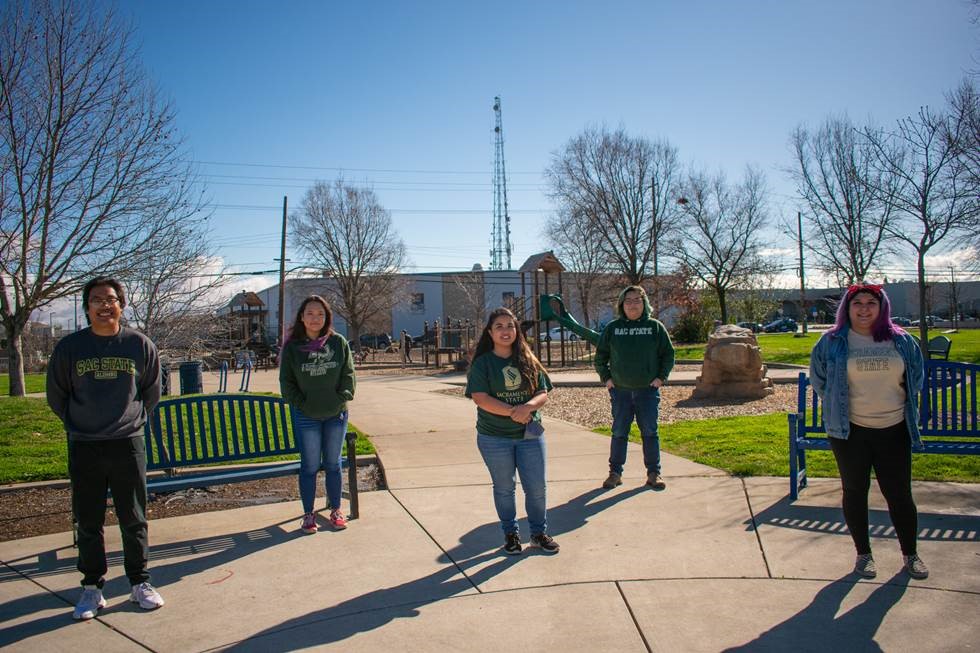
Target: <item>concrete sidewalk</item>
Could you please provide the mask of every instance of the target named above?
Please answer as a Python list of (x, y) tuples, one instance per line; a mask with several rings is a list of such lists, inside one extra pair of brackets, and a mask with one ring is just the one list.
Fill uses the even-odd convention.
[[(549, 532), (563, 545), (560, 555), (503, 556), (487, 474), (474, 443), (475, 408), (468, 400), (431, 392), (447, 385), (439, 378), (364, 376), (351, 409), (351, 421), (373, 437), (391, 489), (361, 495), (362, 516), (345, 531), (299, 536), (299, 504), (275, 504), (151, 522), (152, 573), (168, 604), (156, 613), (144, 613), (128, 604), (117, 529), (107, 530), (112, 561), (106, 591), (109, 605), (95, 621), (73, 624), (69, 614), (79, 591), (69, 533), (0, 543), (0, 647), (29, 651), (165, 651), (339, 649), (358, 651), (494, 651), (509, 647), (572, 651), (867, 650), (967, 651), (979, 645), (976, 615), (980, 606), (980, 485), (916, 483), (921, 529), (920, 553), (932, 572), (926, 581), (907, 581), (882, 497), (873, 492), (871, 520), (879, 579), (860, 582), (851, 572), (852, 546), (840, 519), (838, 481), (815, 479), (796, 504), (788, 502), (785, 478), (732, 478), (717, 470), (665, 454), (666, 492), (645, 489), (640, 447), (631, 445), (624, 486), (608, 492), (598, 488), (607, 468), (608, 440), (569, 423), (548, 420)], [(265, 383), (257, 373), (252, 390)]]

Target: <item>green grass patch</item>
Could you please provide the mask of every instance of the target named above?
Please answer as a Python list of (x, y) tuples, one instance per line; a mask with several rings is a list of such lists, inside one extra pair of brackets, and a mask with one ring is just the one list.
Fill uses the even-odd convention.
[[(45, 392), (46, 388), (46, 374), (25, 374), (25, 388), (27, 393), (34, 393)], [(10, 385), (9, 373), (0, 373), (0, 395), (9, 395)]]
[[(8, 397), (0, 399), (0, 484), (4, 484), (67, 478), (67, 451), (66, 436), (60, 421), (50, 410), (44, 398), (24, 397)], [(374, 454), (375, 450), (369, 439), (352, 423), (347, 428), (357, 434), (356, 451), (358, 455)], [(252, 461), (234, 461), (226, 464), (275, 460), (298, 460), (298, 455), (259, 458)]]
[[(791, 364), (809, 366), (811, 351), (823, 332), (811, 332), (806, 335), (785, 333), (756, 334), (764, 362)], [(950, 361), (980, 363), (980, 329), (969, 329), (950, 334), (943, 334), (940, 329), (932, 328), (929, 332), (930, 339), (938, 335), (945, 335), (951, 339)], [(679, 344), (674, 347), (676, 359), (696, 360), (703, 361), (706, 344)], [(917, 330), (910, 327), (910, 334), (919, 335)]]
[(51, 411), (43, 398), (23, 397), (0, 398), (0, 483), (24, 482), (63, 478), (67, 478), (67, 452), (66, 435), (60, 421)]
[[(757, 416), (730, 417), (702, 420), (694, 420), (661, 425), (659, 431), (663, 450), (696, 462), (718, 468), (736, 476), (789, 476), (788, 422), (785, 413)], [(980, 456), (920, 455), (913, 454), (912, 474), (915, 480), (980, 482)], [(807, 451), (807, 474), (811, 477), (838, 477), (838, 472), (832, 453), (828, 451)], [(630, 434), (630, 441), (637, 443), (641, 441), (638, 429), (634, 424)], [(607, 435), (611, 433), (610, 427), (600, 427), (594, 431)]]

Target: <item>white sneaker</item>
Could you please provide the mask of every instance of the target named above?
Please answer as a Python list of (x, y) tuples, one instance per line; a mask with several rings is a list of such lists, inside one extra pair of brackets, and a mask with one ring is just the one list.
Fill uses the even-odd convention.
[(94, 618), (100, 609), (104, 608), (107, 604), (100, 589), (94, 585), (89, 586), (83, 586), (83, 590), (80, 598), (73, 612), (73, 619), (78, 620), (88, 620)]
[(138, 585), (133, 585), (130, 600), (133, 603), (137, 603), (143, 610), (153, 610), (162, 607), (165, 603), (163, 598), (149, 582), (144, 582)]

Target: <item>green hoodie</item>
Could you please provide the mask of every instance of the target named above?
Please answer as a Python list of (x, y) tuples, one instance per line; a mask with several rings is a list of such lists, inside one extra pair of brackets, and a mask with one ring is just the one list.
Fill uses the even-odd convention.
[(649, 302), (644, 293), (643, 300), (644, 305), (642, 314), (638, 320), (627, 320), (622, 306), (628, 288), (620, 292), (616, 307), (617, 318), (606, 325), (599, 339), (594, 365), (603, 383), (611, 378), (617, 388), (633, 390), (649, 387), (654, 379), (659, 378), (666, 382), (674, 364), (674, 349), (667, 331), (663, 324), (652, 317)]
[(348, 343), (344, 337), (335, 333), (328, 338), (320, 350), (308, 352), (299, 350), (310, 340), (288, 341), (282, 352), (280, 363), (280, 381), (281, 393), (290, 405), (296, 407), (307, 417), (315, 419), (325, 419), (333, 417), (347, 409), (346, 402), (353, 399), (356, 382), (354, 372), (353, 357)]

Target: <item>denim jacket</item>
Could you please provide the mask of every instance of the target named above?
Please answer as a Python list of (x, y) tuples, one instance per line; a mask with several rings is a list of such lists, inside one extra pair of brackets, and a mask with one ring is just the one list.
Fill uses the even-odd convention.
[[(811, 384), (821, 401), (825, 428), (828, 436), (846, 440), (849, 435), (849, 392), (847, 376), (848, 338), (849, 327), (845, 325), (838, 333), (825, 333), (814, 347), (812, 352), (809, 372)], [(903, 332), (892, 340), (905, 365), (905, 385), (906, 389), (905, 418), (913, 447), (917, 449), (922, 447), (919, 426), (918, 400), (924, 379), (924, 364), (919, 346), (912, 336)]]

